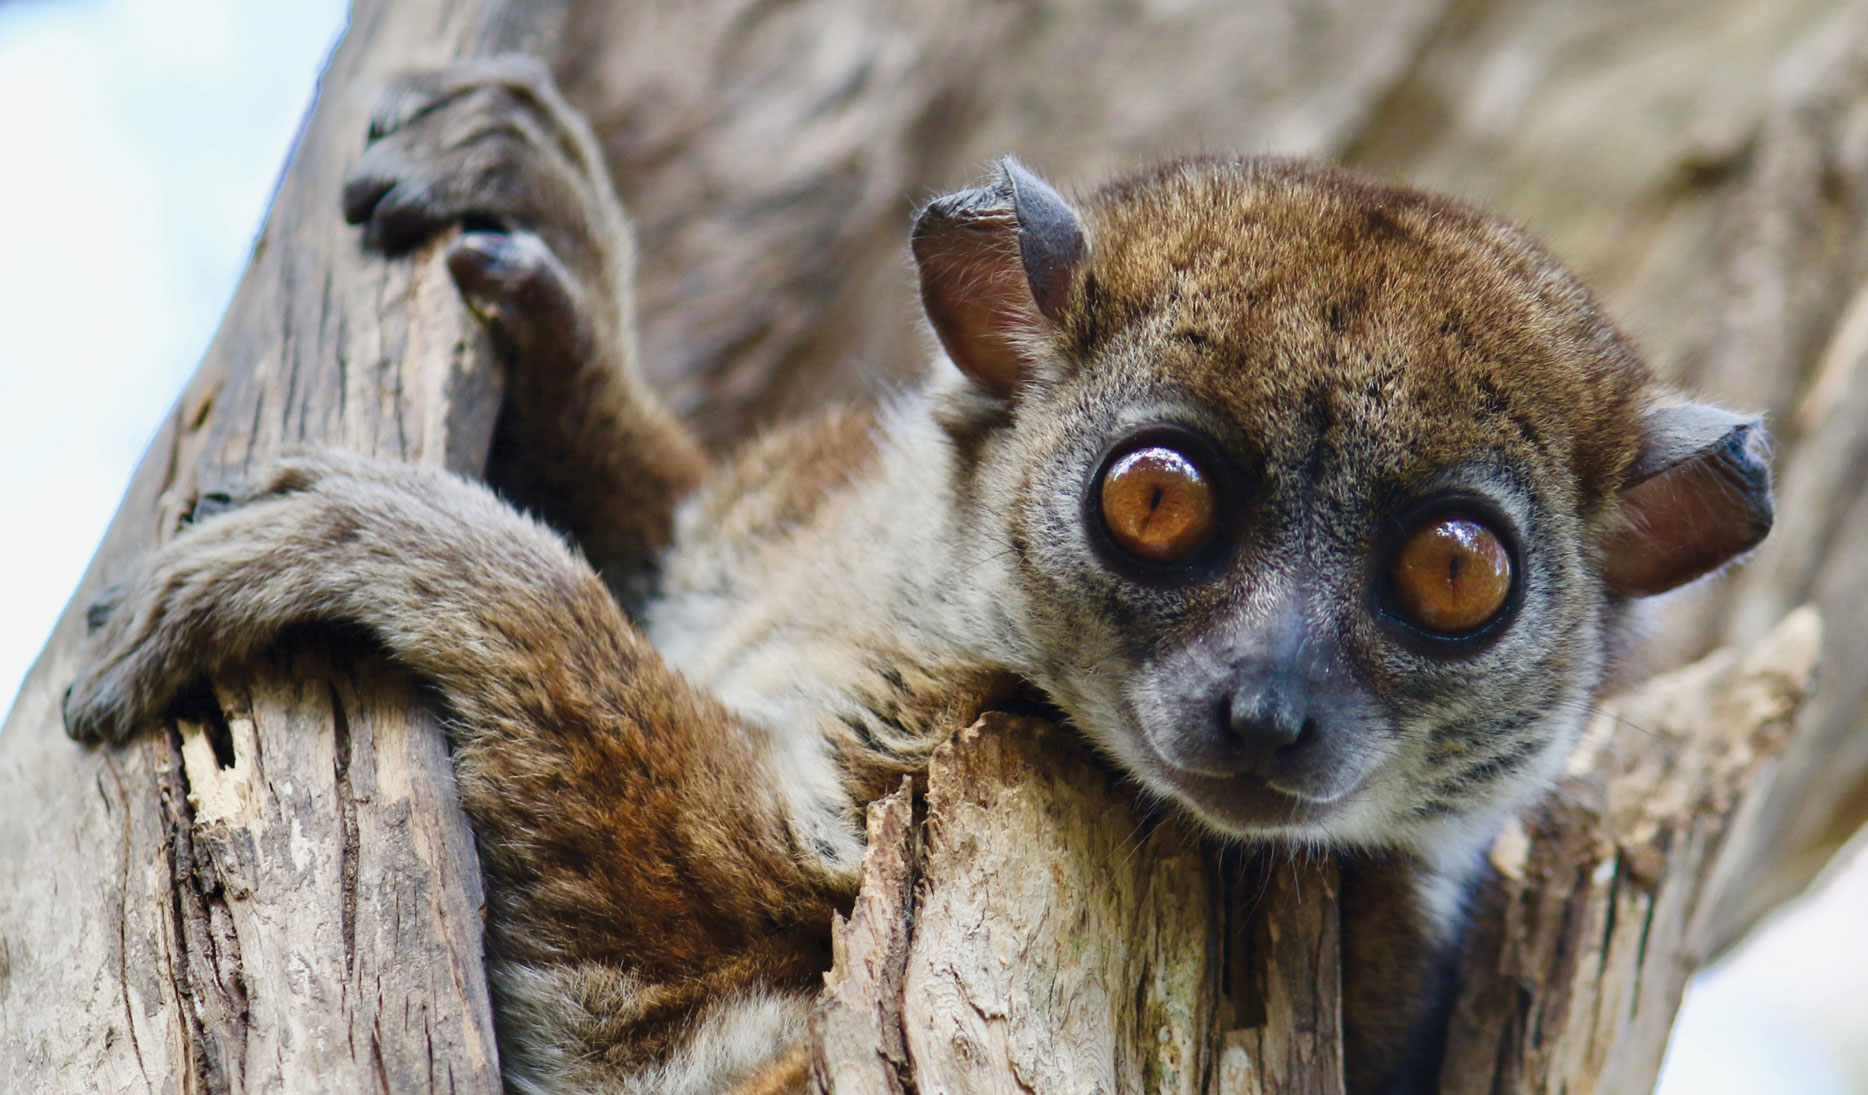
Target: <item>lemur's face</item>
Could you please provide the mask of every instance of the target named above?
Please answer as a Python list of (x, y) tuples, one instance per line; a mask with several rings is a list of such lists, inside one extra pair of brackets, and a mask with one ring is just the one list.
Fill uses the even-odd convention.
[[(1753, 500), (1703, 522), (1662, 519), (1658, 536), (1628, 526), (1632, 481), (1679, 430), (1667, 415), (1647, 415), (1648, 377), (1576, 283), (1518, 231), (1437, 199), (1290, 164), (1180, 166), (1103, 191), (1079, 217), (1086, 243), (1063, 282), (1022, 255), (1043, 320), (1010, 345), (1020, 370), (979, 430), (975, 521), (1008, 544), (1022, 669), (1139, 781), (1222, 831), (1369, 844), (1414, 843), (1539, 784), (1575, 736), (1601, 675), (1604, 621), (1622, 598), (1694, 577), (1760, 538), (1769, 496), (1742, 420), (1719, 416), (1710, 431), (1725, 445), (1686, 445), (1755, 466)], [(961, 367), (991, 387), (992, 368), (961, 360), (970, 346), (931, 298), (930, 313)], [(1662, 579), (1628, 580), (1626, 562), (1660, 554)], [(1054, 234), (1062, 214), (1048, 208), (1026, 237)], [(1705, 546), (1700, 527), (1745, 526)], [(1669, 455), (1666, 474), (1697, 465)]]
[(1444, 412), (1476, 426), (1465, 439), (1409, 433), (1430, 418), (1393, 413), (1405, 391), (1370, 400), (1361, 385), (1288, 383), (1252, 412), (1171, 376), (1046, 407), (1045, 448), (1020, 453), (1024, 482), (1047, 487), (996, 493), (1016, 507), (1005, 518), (1022, 593), (1023, 648), (1044, 653), (1027, 669), (1079, 726), (1143, 782), (1222, 830), (1384, 844), (1510, 797), (1545, 771), (1573, 737), (1598, 678), (1605, 593), (1588, 551), (1591, 515), (1573, 477), (1511, 444), (1486, 444), (1482, 409), (1449, 405)]

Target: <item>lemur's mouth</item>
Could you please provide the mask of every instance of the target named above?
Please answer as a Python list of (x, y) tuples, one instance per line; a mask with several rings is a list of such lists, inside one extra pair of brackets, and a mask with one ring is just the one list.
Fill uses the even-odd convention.
[(1266, 788), (1303, 802), (1320, 806), (1334, 804), (1346, 798), (1361, 787), (1366, 777), (1339, 787), (1331, 787), (1321, 792), (1296, 786), (1288, 786), (1274, 778), (1264, 780)]
[(1373, 768), (1352, 780), (1339, 781), (1320, 793), (1313, 789), (1288, 786), (1252, 771), (1221, 775), (1199, 773), (1171, 764), (1142, 733), (1139, 737), (1146, 758), (1146, 781), (1188, 808), (1211, 826), (1240, 834), (1266, 834), (1314, 828), (1341, 814), (1373, 777)]
[(1244, 774), (1232, 777), (1212, 777), (1172, 778), (1176, 788), (1175, 797), (1213, 827), (1243, 834), (1273, 834), (1300, 828), (1314, 828), (1327, 822), (1341, 812), (1346, 796), (1327, 801), (1301, 797), (1275, 787), (1256, 775)]

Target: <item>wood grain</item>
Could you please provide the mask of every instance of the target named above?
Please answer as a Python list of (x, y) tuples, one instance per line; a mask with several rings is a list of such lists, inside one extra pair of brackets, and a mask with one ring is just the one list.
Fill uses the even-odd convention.
[(1176, 823), (1151, 823), (1073, 740), (1045, 722), (990, 716), (936, 752), (929, 775), (924, 863), (903, 987), (902, 1023), (920, 1092), (1008, 1092), (1067, 1090), (1199, 1092), (1203, 1089), (1215, 994), (1208, 919), (1213, 901), (1206, 862), (1192, 831)]

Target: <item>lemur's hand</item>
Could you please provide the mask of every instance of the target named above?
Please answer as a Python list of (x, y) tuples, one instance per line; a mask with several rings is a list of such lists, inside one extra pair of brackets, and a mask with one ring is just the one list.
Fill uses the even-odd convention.
[[(558, 591), (594, 590), (604, 600), (600, 585), (562, 541), (500, 501), (490, 490), (439, 471), (336, 452), (296, 454), (276, 461), (245, 485), (201, 498), (190, 524), (92, 604), (82, 664), (63, 701), (67, 732), (82, 742), (120, 742), (156, 722), (193, 681), (262, 650), (293, 624), (332, 623), (357, 626), (374, 635), (401, 664), (443, 686), (516, 677), (509, 666), (465, 665), (460, 658), (483, 658), (498, 644), (478, 636), (480, 611), (508, 625), (526, 611), (539, 612), (534, 582)], [(457, 686), (452, 700), (460, 711), (472, 710), (477, 692)], [(554, 620), (553, 625), (575, 634), (576, 627)], [(482, 683), (480, 693), (497, 693), (493, 683)]]
[(528, 57), (510, 56), (472, 61), (399, 78), (383, 93), (374, 112), (366, 152), (345, 180), (342, 209), (348, 222), (365, 226), (365, 243), (392, 256), (405, 252), (442, 229), (458, 224), (464, 232), (448, 246), (447, 263), (467, 302), (507, 351), (529, 361), (578, 361), (620, 344), (628, 330), (623, 302), (631, 260), (627, 223), (588, 125), (561, 97), (544, 66)]
[(67, 734), (82, 742), (120, 743), (154, 722), (196, 677), (265, 644), (282, 624), (312, 616), (298, 611), (308, 593), (307, 580), (323, 557), (354, 535), (358, 515), (346, 496), (367, 500), (382, 490), (365, 488), (378, 466), (357, 457), (331, 453), (296, 456), (276, 462), (251, 482), (200, 498), (188, 525), (123, 580), (105, 590), (88, 608), (83, 666), (63, 698)]

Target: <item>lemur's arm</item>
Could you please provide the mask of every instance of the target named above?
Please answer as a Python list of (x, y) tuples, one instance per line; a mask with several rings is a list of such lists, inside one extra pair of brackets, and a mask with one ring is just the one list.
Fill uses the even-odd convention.
[(649, 392), (638, 371), (632, 300), (634, 254), (631, 230), (587, 123), (565, 102), (542, 66), (524, 57), (503, 57), (400, 78), (384, 93), (373, 117), (369, 146), (347, 181), (343, 201), (346, 219), (365, 226), (365, 242), (393, 256), (451, 224), (466, 229), (449, 247), (448, 266), (469, 305), (484, 320), (506, 365), (506, 394), (486, 479), (502, 494), (571, 536), (627, 605), (644, 593), (656, 555), (669, 542), (673, 502), (698, 482), (707, 462), (696, 440)]
[[(493, 955), (507, 1071), (568, 1090), (622, 1091), (667, 1067), (692, 1071), (689, 1086), (657, 1078), (648, 1090), (719, 1090), (755, 1075), (798, 1037), (827, 952), (831, 910), (844, 896), (795, 838), (770, 777), (769, 741), (670, 670), (628, 622), (598, 577), (557, 536), (503, 504), (490, 491), (447, 474), (336, 455), (289, 458), (226, 510), (185, 529), (97, 610), (89, 662), (66, 696), (67, 728), (79, 739), (116, 741), (155, 720), (194, 676), (251, 655), (290, 624), (325, 622), (362, 626), (401, 664), (436, 685), (450, 715), (461, 802), (475, 825), (489, 878)], [(780, 1055), (779, 1070), (802, 1064)]]
[(1441, 1061), (1458, 986), (1458, 967), (1468, 927), (1465, 908), (1479, 871), (1465, 864), (1441, 868), (1401, 852), (1342, 854), (1341, 858), (1342, 1003), (1347, 1091), (1385, 1095), (1430, 1095), (1438, 1090)]
[(87, 665), (66, 696), (67, 729), (83, 740), (119, 740), (155, 721), (192, 678), (253, 654), (294, 623), (362, 626), (401, 664), (434, 684), (451, 715), (456, 777), (490, 877), (492, 963), (507, 1075), (562, 1090), (791, 1090), (802, 1076), (798, 1042), (816, 978), (827, 963), (829, 912), (842, 890), (797, 843), (770, 777), (769, 742), (667, 668), (606, 591), (639, 594), (670, 535), (673, 502), (699, 479), (705, 462), (692, 438), (652, 399), (633, 368), (629, 229), (587, 129), (535, 63), (503, 58), (398, 80), (378, 106), (368, 149), (347, 183), (343, 209), (372, 245), (393, 255), (452, 223), (465, 230), (448, 248), (449, 270), (503, 354), (508, 385), (489, 480), (509, 497), (575, 538), (602, 578), (555, 534), (516, 512), (485, 488), (441, 473), (332, 454), (291, 458), (184, 531), (98, 605)]

